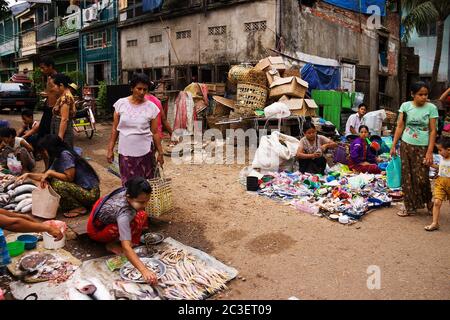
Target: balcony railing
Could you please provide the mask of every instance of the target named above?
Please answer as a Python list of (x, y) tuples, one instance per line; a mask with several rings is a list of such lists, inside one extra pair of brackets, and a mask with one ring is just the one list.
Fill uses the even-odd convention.
[(21, 39), (21, 55), (24, 56), (37, 53), (36, 52), (36, 32), (34, 30), (23, 33)]
[(53, 20), (44, 23), (38, 26), (37, 27), (37, 44), (39, 45), (44, 44), (48, 42), (50, 42), (56, 39), (56, 33), (55, 24)]
[(71, 39), (77, 37), (78, 33), (78, 32), (81, 28), (81, 11), (79, 11), (67, 16), (63, 18), (62, 17), (61, 26), (57, 28), (57, 33), (58, 41), (62, 41)]
[(4, 53), (5, 54), (16, 51), (15, 50), (15, 40), (11, 40), (0, 44), (0, 55), (1, 57)]

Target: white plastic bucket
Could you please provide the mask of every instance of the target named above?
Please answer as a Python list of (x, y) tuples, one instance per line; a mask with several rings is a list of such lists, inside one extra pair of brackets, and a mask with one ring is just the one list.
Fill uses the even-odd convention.
[(63, 248), (65, 245), (66, 236), (65, 233), (67, 229), (67, 226), (65, 222), (56, 220), (53, 220), (44, 222), (45, 224), (49, 224), (60, 229), (63, 234), (63, 238), (61, 240), (57, 241), (56, 241), (54, 237), (46, 232), (43, 233), (43, 238), (44, 248), (47, 249), (56, 249)]
[(65, 242), (66, 236), (64, 235), (62, 239), (58, 241), (55, 240), (55, 238), (46, 232), (43, 233), (43, 238), (44, 248), (47, 249), (57, 249), (62, 248), (65, 246)]

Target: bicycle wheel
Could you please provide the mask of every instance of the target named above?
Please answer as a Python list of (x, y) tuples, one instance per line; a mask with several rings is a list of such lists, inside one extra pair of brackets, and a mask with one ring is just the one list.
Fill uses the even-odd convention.
[(93, 135), (94, 135), (94, 131), (95, 131), (92, 124), (90, 123), (89, 122), (90, 127), (84, 126), (84, 131), (86, 135), (86, 136), (88, 139), (92, 139)]

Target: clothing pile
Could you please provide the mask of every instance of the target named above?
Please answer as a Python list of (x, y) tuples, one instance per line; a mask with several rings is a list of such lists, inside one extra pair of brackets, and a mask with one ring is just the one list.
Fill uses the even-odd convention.
[(339, 215), (345, 215), (354, 220), (358, 220), (366, 213), (370, 210), (390, 206), (393, 199), (388, 195), (390, 191), (386, 184), (386, 179), (384, 175), (362, 174), (357, 174), (351, 173), (345, 165), (341, 165), (331, 168), (327, 175), (316, 175), (298, 172), (293, 173), (289, 172), (276, 172), (265, 175), (261, 180), (260, 188), (258, 194), (269, 198), (289, 203), (301, 211), (327, 217)]

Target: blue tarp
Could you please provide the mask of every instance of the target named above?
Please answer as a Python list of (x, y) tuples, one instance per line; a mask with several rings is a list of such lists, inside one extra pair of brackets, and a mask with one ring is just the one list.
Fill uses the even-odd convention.
[(324, 90), (337, 90), (340, 86), (340, 71), (339, 67), (317, 65), (309, 64), (305, 64), (301, 70), (301, 78), (309, 83), (308, 93), (311, 97), (311, 92), (313, 89)]
[(324, 0), (324, 2), (340, 7), (346, 9), (353, 11), (371, 15), (373, 12), (368, 12), (367, 8), (372, 5), (375, 5), (379, 7), (381, 12), (380, 15), (385, 17), (386, 11), (386, 0)]
[(163, 1), (164, 0), (143, 0), (143, 12), (153, 11), (154, 10), (160, 7)]

